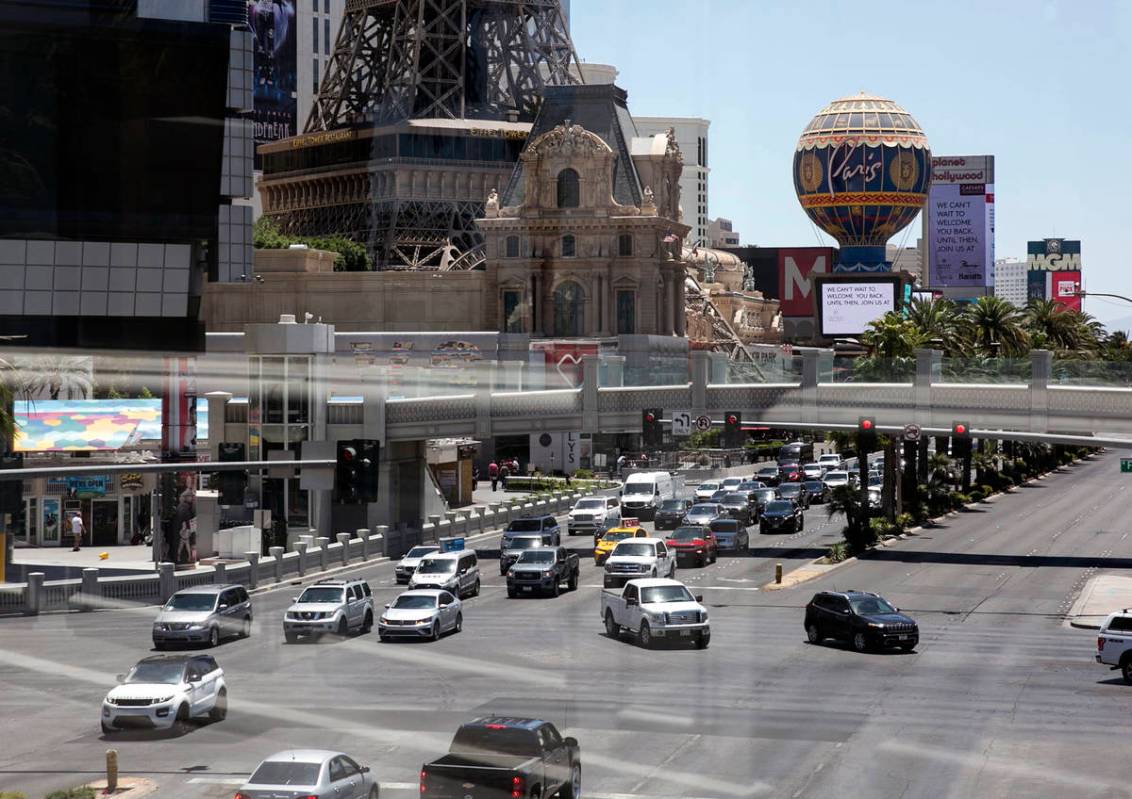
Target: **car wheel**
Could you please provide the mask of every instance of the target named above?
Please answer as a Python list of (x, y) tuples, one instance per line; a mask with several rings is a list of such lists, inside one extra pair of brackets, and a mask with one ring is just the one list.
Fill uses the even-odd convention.
[(605, 628), (607, 636), (611, 638), (618, 639), (620, 636), (620, 626), (615, 621), (611, 611), (607, 610), (605, 616)]
[(115, 732), (114, 728), (106, 724), (103, 720), (100, 724), (103, 735), (111, 735)]
[(711, 558), (711, 563), (715, 564), (718, 560), (718, 549), (716, 549), (712, 551)]
[(710, 636), (704, 633), (700, 633), (697, 637), (695, 642), (697, 649), (705, 649), (708, 647), (710, 640)]
[(240, 633), (240, 638), (250, 638), (251, 626), (252, 621), (250, 616), (246, 616), (243, 620)]
[(440, 628), (439, 621), (435, 621), (432, 627), (431, 634), (431, 641), (437, 641), (440, 637)]
[(338, 636), (344, 638), (348, 635), (349, 627), (347, 619), (343, 616), (340, 620), (336, 632)]
[(473, 596), (478, 596), (480, 592), (481, 585), (480, 584), (480, 580), (477, 578), (473, 586), (471, 594)]
[(1132, 657), (1124, 659), (1124, 660), (1121, 664), (1121, 673), (1126, 683), (1132, 684)]
[(864, 633), (858, 632), (853, 635), (852, 644), (854, 649), (859, 652), (864, 652), (868, 650), (869, 646), (868, 640)]
[(502, 576), (506, 576), (508, 569), (505, 567), (501, 566), (500, 571), (500, 575)]
[(219, 630), (217, 626), (210, 627), (208, 642), (209, 647), (217, 647), (220, 639)]
[(226, 717), (227, 713), (227, 697), (226, 690), (222, 689), (218, 694), (214, 706), (209, 712), (210, 721), (215, 722), (223, 721)]
[(706, 554), (702, 554), (698, 560), (698, 566), (701, 568), (706, 567), (708, 560), (708, 556)]
[(379, 631), (378, 635), (379, 639), (380, 642), (384, 643), (388, 641), (389, 637), (385, 634)]
[(178, 709), (172, 729), (173, 733), (178, 736), (187, 734), (190, 730), (191, 726), (191, 722), (188, 705), (183, 703)]
[(643, 648), (652, 649), (653, 641), (651, 634), (651, 630), (648, 623), (642, 620), (638, 635), (640, 644)]
[(550, 592), (552, 597), (558, 597), (560, 594), (560, 585), (557, 574), (555, 575)]
[(162, 642), (154, 641), (153, 644), (153, 648), (157, 651), (164, 651), (167, 645)]
[(509, 598), (516, 598), (518, 593), (514, 587), (508, 586), (507, 593)]
[(807, 640), (812, 644), (818, 644), (824, 639), (821, 635), (820, 630), (816, 624), (812, 623), (806, 626)]
[(569, 591), (576, 591), (578, 587), (578, 572), (573, 572), (569, 575), (567, 586)]
[(293, 644), (297, 643), (299, 637), (298, 634), (288, 631), (285, 634), (285, 639), (288, 644)]
[(571, 778), (568, 784), (563, 787), (560, 794), (563, 799), (580, 799), (581, 795), (581, 771), (580, 764), (574, 764), (571, 771)]
[(379, 799), (379, 790), (377, 786), (373, 786), (368, 795), (368, 799)]
[(462, 629), (462, 613), (458, 613), (455, 620), (453, 630), (454, 633), (459, 633)]
[(367, 610), (365, 616), (362, 628), (362, 633), (367, 633), (371, 631), (373, 626), (373, 615), (371, 611)]

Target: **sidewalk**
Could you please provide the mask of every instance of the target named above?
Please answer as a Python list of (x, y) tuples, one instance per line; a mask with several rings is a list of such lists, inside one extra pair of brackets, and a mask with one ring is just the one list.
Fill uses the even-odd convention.
[(1099, 629), (1100, 625), (1110, 613), (1127, 608), (1132, 608), (1132, 576), (1121, 573), (1101, 573), (1089, 579), (1069, 612), (1068, 617), (1071, 626), (1084, 629)]
[[(73, 551), (70, 546), (50, 547), (14, 547), (12, 561), (7, 568), (7, 577), (10, 582), (21, 582), (26, 580), (26, 572), (43, 571), (48, 580), (81, 578), (83, 568), (98, 568), (103, 576), (123, 575), (154, 571), (151, 547), (144, 545), (98, 546), (83, 546), (78, 553)], [(104, 561), (100, 557), (101, 552), (109, 556)]]

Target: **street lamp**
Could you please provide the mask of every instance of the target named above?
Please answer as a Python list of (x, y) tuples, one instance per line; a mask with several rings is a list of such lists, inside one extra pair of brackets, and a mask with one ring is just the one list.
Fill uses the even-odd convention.
[(1074, 292), (1074, 296), (1082, 298), (1087, 296), (1104, 297), (1108, 297), (1118, 299), (1132, 304), (1132, 298), (1117, 294), (1096, 292), (1088, 292), (1081, 290)]

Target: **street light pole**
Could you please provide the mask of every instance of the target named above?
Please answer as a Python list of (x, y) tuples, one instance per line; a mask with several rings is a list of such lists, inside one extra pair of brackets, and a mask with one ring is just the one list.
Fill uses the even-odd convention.
[(1132, 305), (1132, 298), (1117, 294), (1096, 292), (1088, 292), (1082, 290), (1074, 292), (1074, 296), (1084, 298), (1088, 296), (1101, 297), (1106, 297), (1118, 299), (1126, 302)]

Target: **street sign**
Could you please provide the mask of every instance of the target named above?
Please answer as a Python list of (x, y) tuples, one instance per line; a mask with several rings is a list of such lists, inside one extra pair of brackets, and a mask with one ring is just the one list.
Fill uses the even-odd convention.
[(696, 418), (695, 423), (697, 430), (703, 432), (709, 430), (713, 424), (710, 416), (705, 415), (701, 415)]
[(690, 435), (692, 431), (692, 423), (693, 419), (689, 411), (672, 411), (672, 433), (673, 437), (686, 437)]
[(914, 442), (919, 440), (921, 436), (921, 429), (919, 425), (915, 424), (906, 424), (903, 429), (903, 441)]
[(1121, 458), (1120, 463), (1120, 471), (1123, 473), (1132, 473), (1132, 458)]

